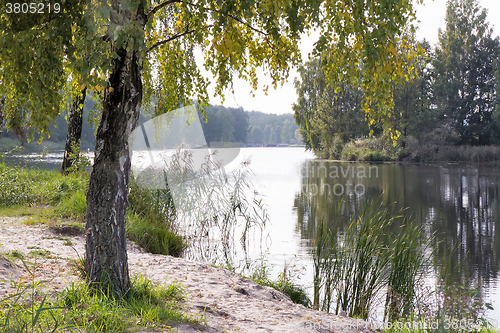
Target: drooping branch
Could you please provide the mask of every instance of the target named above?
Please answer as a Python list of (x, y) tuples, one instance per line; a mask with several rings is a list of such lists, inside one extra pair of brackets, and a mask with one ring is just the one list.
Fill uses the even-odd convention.
[[(246, 22), (242, 19), (238, 17), (231, 14), (225, 14), (230, 18), (247, 27), (253, 31), (262, 35), (266, 37), (266, 40), (270, 47), (270, 48), (274, 50), (274, 46), (271, 44), (267, 38), (269, 35), (268, 33), (257, 28)], [(194, 30), (186, 30), (185, 32), (173, 35), (167, 39), (157, 42), (147, 49), (146, 53), (148, 53), (155, 48), (176, 39), (186, 35), (194, 32)], [(148, 13), (146, 17), (146, 22), (157, 12), (161, 9), (171, 4), (176, 3), (180, 3), (184, 0), (168, 0), (156, 6)], [(218, 13), (222, 13), (220, 10), (208, 8), (198, 4), (187, 2), (183, 2), (188, 5), (200, 8), (206, 11), (210, 11)], [(213, 27), (213, 25), (210, 25), (206, 27)]]
[(267, 37), (269, 34), (263, 31), (256, 28), (239, 18), (230, 14), (228, 14), (228, 18), (229, 17), (243, 25), (258, 33), (263, 35)]
[(194, 32), (195, 30), (193, 29), (191, 30), (186, 30), (185, 32), (173, 35), (172, 36), (168, 38), (157, 42), (147, 49), (146, 53), (148, 53), (155, 48), (159, 46), (163, 45), (176, 39), (184, 36)]
[[(230, 18), (236, 21), (254, 31), (267, 37), (269, 34), (261, 30), (254, 27), (240, 18), (235, 16), (231, 14), (224, 14), (226, 15)], [(192, 3), (186, 3), (190, 5), (201, 8), (206, 11), (210, 11), (218, 13), (221, 13), (221, 11), (216, 9), (213, 9), (205, 7)]]
[(146, 22), (157, 12), (161, 9), (173, 3), (179, 3), (183, 1), (181, 0), (168, 0), (170, 1), (166, 1), (156, 6), (147, 14), (146, 18)]

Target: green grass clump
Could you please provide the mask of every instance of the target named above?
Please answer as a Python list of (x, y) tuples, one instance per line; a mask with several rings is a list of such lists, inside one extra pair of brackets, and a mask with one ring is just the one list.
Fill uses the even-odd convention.
[(289, 268), (286, 264), (282, 273), (280, 273), (277, 280), (271, 280), (269, 277), (269, 268), (262, 263), (250, 274), (249, 278), (256, 283), (263, 286), (268, 286), (273, 288), (288, 295), (293, 302), (297, 304), (301, 304), (310, 308), (311, 302), (305, 290), (300, 286), (294, 283), (295, 277), (297, 272), (295, 267)]
[(187, 247), (187, 243), (184, 238), (175, 232), (166, 225), (156, 221), (152, 221), (145, 217), (141, 217), (138, 213), (127, 213), (127, 237), (143, 248), (148, 252), (156, 254), (160, 254), (176, 256), (180, 256)]
[(28, 252), (28, 257), (34, 257), (32, 258), (38, 257), (42, 257), (49, 258), (51, 254), (51, 252), (50, 251), (46, 249), (42, 249), (36, 246), (28, 246), (28, 249), (32, 250)]
[[(24, 223), (30, 225), (43, 224), (50, 225), (57, 225), (61, 219), (67, 224), (67, 219), (84, 222), (87, 207), (86, 196), (89, 180), (89, 174), (84, 172), (74, 172), (65, 176), (54, 170), (49, 171), (35, 168), (10, 167), (0, 163), (0, 214), (11, 216), (28, 216)], [(177, 231), (175, 224), (175, 208), (169, 192), (164, 190), (154, 191), (138, 188), (132, 178), (130, 182), (129, 204), (127, 208), (127, 237), (150, 253), (180, 256), (187, 247), (187, 242)]]
[(137, 276), (132, 279), (130, 289), (124, 297), (118, 299), (107, 296), (107, 292), (97, 289), (89, 289), (88, 284), (84, 283), (77, 284), (71, 283), (69, 287), (60, 293), (49, 293), (42, 290), (42, 284), (36, 280), (36, 272), (40, 265), (37, 261), (39, 257), (35, 255), (33, 261), (20, 260), (29, 273), (30, 278), (22, 281), (17, 285), (18, 291), (14, 294), (0, 300), (0, 331), (17, 333), (74, 331), (81, 332), (128, 332), (139, 329), (158, 330), (169, 329), (173, 323), (196, 323), (193, 319), (189, 318), (179, 310), (179, 306), (185, 299), (185, 291), (177, 284), (173, 284), (164, 286), (155, 284), (143, 276)]
[(65, 320), (70, 326), (83, 329), (87, 331), (108, 332), (128, 332), (131, 327), (146, 327), (150, 329), (156, 329), (168, 326), (177, 322), (194, 322), (179, 311), (179, 304), (185, 300), (185, 291), (177, 284), (165, 286), (156, 285), (143, 276), (135, 276), (131, 282), (131, 288), (123, 298), (116, 299), (111, 297), (104, 291), (97, 289), (90, 290), (86, 284), (72, 286), (64, 291), (58, 298), (58, 305), (66, 309)]
[(132, 178), (130, 184), (128, 212), (127, 213), (127, 237), (150, 253), (176, 256), (180, 256), (188, 246), (186, 240), (177, 231), (175, 220), (175, 209), (172, 198), (168, 190), (151, 190), (140, 188)]
[(86, 197), (84, 193), (80, 192), (74, 192), (69, 198), (65, 198), (60, 201), (56, 207), (56, 213), (60, 216), (66, 218), (72, 218), (78, 220), (83, 221), (85, 216), (87, 206), (86, 201)]

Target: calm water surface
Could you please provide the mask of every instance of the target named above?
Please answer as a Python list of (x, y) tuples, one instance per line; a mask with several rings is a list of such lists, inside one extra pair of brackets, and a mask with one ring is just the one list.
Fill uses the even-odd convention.
[(254, 183), (265, 196), (266, 203), (269, 207), (271, 225), (266, 229), (272, 241), (268, 248), (269, 263), (276, 265), (274, 275), (278, 274), (285, 262), (294, 262), (299, 266), (304, 265), (307, 269), (300, 282), (312, 289), (313, 274), (312, 269), (312, 236), (320, 219), (331, 217), (331, 207), (324, 203), (344, 200), (350, 214), (359, 213), (367, 200), (378, 200), (392, 212), (408, 207), (404, 213), (425, 226), (426, 234), (436, 234), (433, 262), (440, 271), (435, 273), (449, 283), (482, 287), (486, 302), (491, 302), (495, 310), (487, 313), (491, 318), (500, 321), (500, 282), (498, 276), (500, 265), (500, 169), (485, 166), (432, 165), (376, 164), (330, 162), (314, 160), (314, 156), (300, 148), (249, 148), (241, 150), (240, 157), (252, 156), (252, 169), (255, 173)]
[[(492, 303), (495, 310), (487, 313), (489, 317), (500, 321), (500, 282), (498, 277), (500, 265), (500, 169), (485, 166), (433, 165), (376, 164), (328, 162), (315, 160), (313, 154), (301, 148), (243, 148), (236, 160), (226, 167), (228, 171), (238, 167), (241, 161), (250, 157), (252, 172), (251, 181), (264, 198), (271, 222), (264, 231), (263, 246), (250, 249), (247, 255), (252, 259), (261, 258), (263, 248), (268, 265), (273, 266), (272, 276), (276, 277), (286, 263), (305, 268), (299, 282), (312, 290), (313, 279), (311, 239), (319, 219), (331, 217), (331, 208), (323, 203), (341, 200), (347, 203), (349, 214), (360, 212), (366, 200), (381, 200), (382, 204), (394, 212), (407, 207), (406, 214), (425, 226), (427, 234), (436, 233), (433, 261), (438, 268), (455, 267), (451, 272), (440, 276), (453, 283), (481, 287), (485, 295), (485, 300)], [(35, 154), (7, 158), (8, 163), (23, 163), (27, 160), (28, 165), (44, 163), (45, 168), (59, 168), (62, 161), (62, 152), (56, 152), (45, 157)]]

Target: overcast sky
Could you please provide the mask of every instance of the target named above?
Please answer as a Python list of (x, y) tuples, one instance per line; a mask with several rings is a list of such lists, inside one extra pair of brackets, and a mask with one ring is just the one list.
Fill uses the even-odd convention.
[[(292, 113), (292, 104), (296, 101), (296, 96), (293, 84), (293, 79), (298, 76), (297, 71), (292, 71), (289, 80), (284, 86), (280, 87), (276, 90), (269, 88), (268, 97), (261, 91), (255, 92), (255, 99), (249, 94), (251, 88), (249, 84), (241, 80), (236, 80), (234, 85), (235, 91), (234, 95), (226, 93), (226, 99), (223, 105), (229, 107), (242, 107), (248, 111), (252, 110), (279, 114), (288, 113)], [(419, 28), (417, 35), (419, 39), (425, 38), (433, 45), (437, 44), (438, 36), (438, 28), (445, 29), (444, 21), (446, 9), (446, 0), (424, 0), (424, 4), (417, 7), (417, 17), (420, 22), (418, 24)], [(500, 27), (493, 25), (500, 17), (500, 0), (479, 0), (479, 5), (488, 10), (487, 20), (493, 28), (495, 37), (500, 35)], [(312, 49), (313, 39), (309, 38), (303, 42), (301, 47), (304, 61), (307, 57), (307, 55)], [(270, 80), (262, 76), (260, 84), (270, 84)], [(212, 98), (210, 102), (213, 104), (221, 104), (219, 99)]]

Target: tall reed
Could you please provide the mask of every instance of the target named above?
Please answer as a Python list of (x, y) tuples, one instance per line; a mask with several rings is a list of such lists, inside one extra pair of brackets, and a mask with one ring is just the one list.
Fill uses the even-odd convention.
[[(175, 224), (181, 234), (186, 238), (190, 245), (185, 254), (192, 259), (231, 266), (235, 252), (238, 239), (245, 252), (250, 243), (251, 230), (262, 230), (268, 219), (267, 212), (262, 200), (249, 180), (251, 173), (249, 161), (243, 161), (239, 167), (227, 173), (219, 162), (217, 157), (218, 151), (214, 151), (201, 159), (198, 151), (179, 147), (163, 164), (164, 169), (158, 170), (150, 170), (157, 176), (145, 176), (144, 179), (160, 179), (165, 182), (167, 190), (158, 190), (160, 206), (167, 212), (172, 212), (171, 220), (176, 220)], [(148, 193), (151, 189), (142, 191)], [(150, 198), (144, 202), (151, 202)]]
[[(332, 299), (332, 292), (334, 289), (334, 282), (336, 281), (332, 275), (336, 272), (337, 257), (338, 255), (338, 223), (334, 223), (331, 227), (324, 218), (323, 218), (317, 227), (315, 237), (313, 238), (314, 246), (313, 266), (314, 266), (313, 301), (313, 308), (320, 309), (320, 304), (321, 302), (321, 310), (329, 312)], [(341, 205), (339, 202), (337, 209), (333, 209), (334, 214), (341, 211)], [(320, 302), (321, 292), (324, 291), (323, 300)]]
[(391, 319), (407, 314), (413, 309), (415, 293), (425, 261), (425, 249), (420, 242), (423, 236), (422, 228), (413, 223), (406, 223), (398, 228), (394, 228), (402, 217), (403, 211), (392, 214), (377, 201), (365, 205), (360, 215), (351, 217), (347, 231), (339, 233), (339, 224), (343, 204), (338, 203), (334, 221), (322, 221), (316, 231), (314, 253), (314, 295), (313, 306), (328, 311), (335, 309), (335, 314), (344, 311), (350, 316), (367, 319), (374, 301), (383, 289), (387, 290), (385, 315)]
[(391, 251), (390, 266), (390, 271), (387, 283), (387, 288), (384, 317), (392, 322), (401, 318), (408, 318), (417, 305), (414, 303), (417, 298), (417, 288), (422, 285), (423, 271), (430, 264), (429, 259), (425, 254), (431, 247), (432, 236), (425, 239), (423, 236), (424, 232), (423, 227), (418, 225), (414, 222), (408, 222), (406, 219), (396, 232), (391, 233), (390, 247)]

